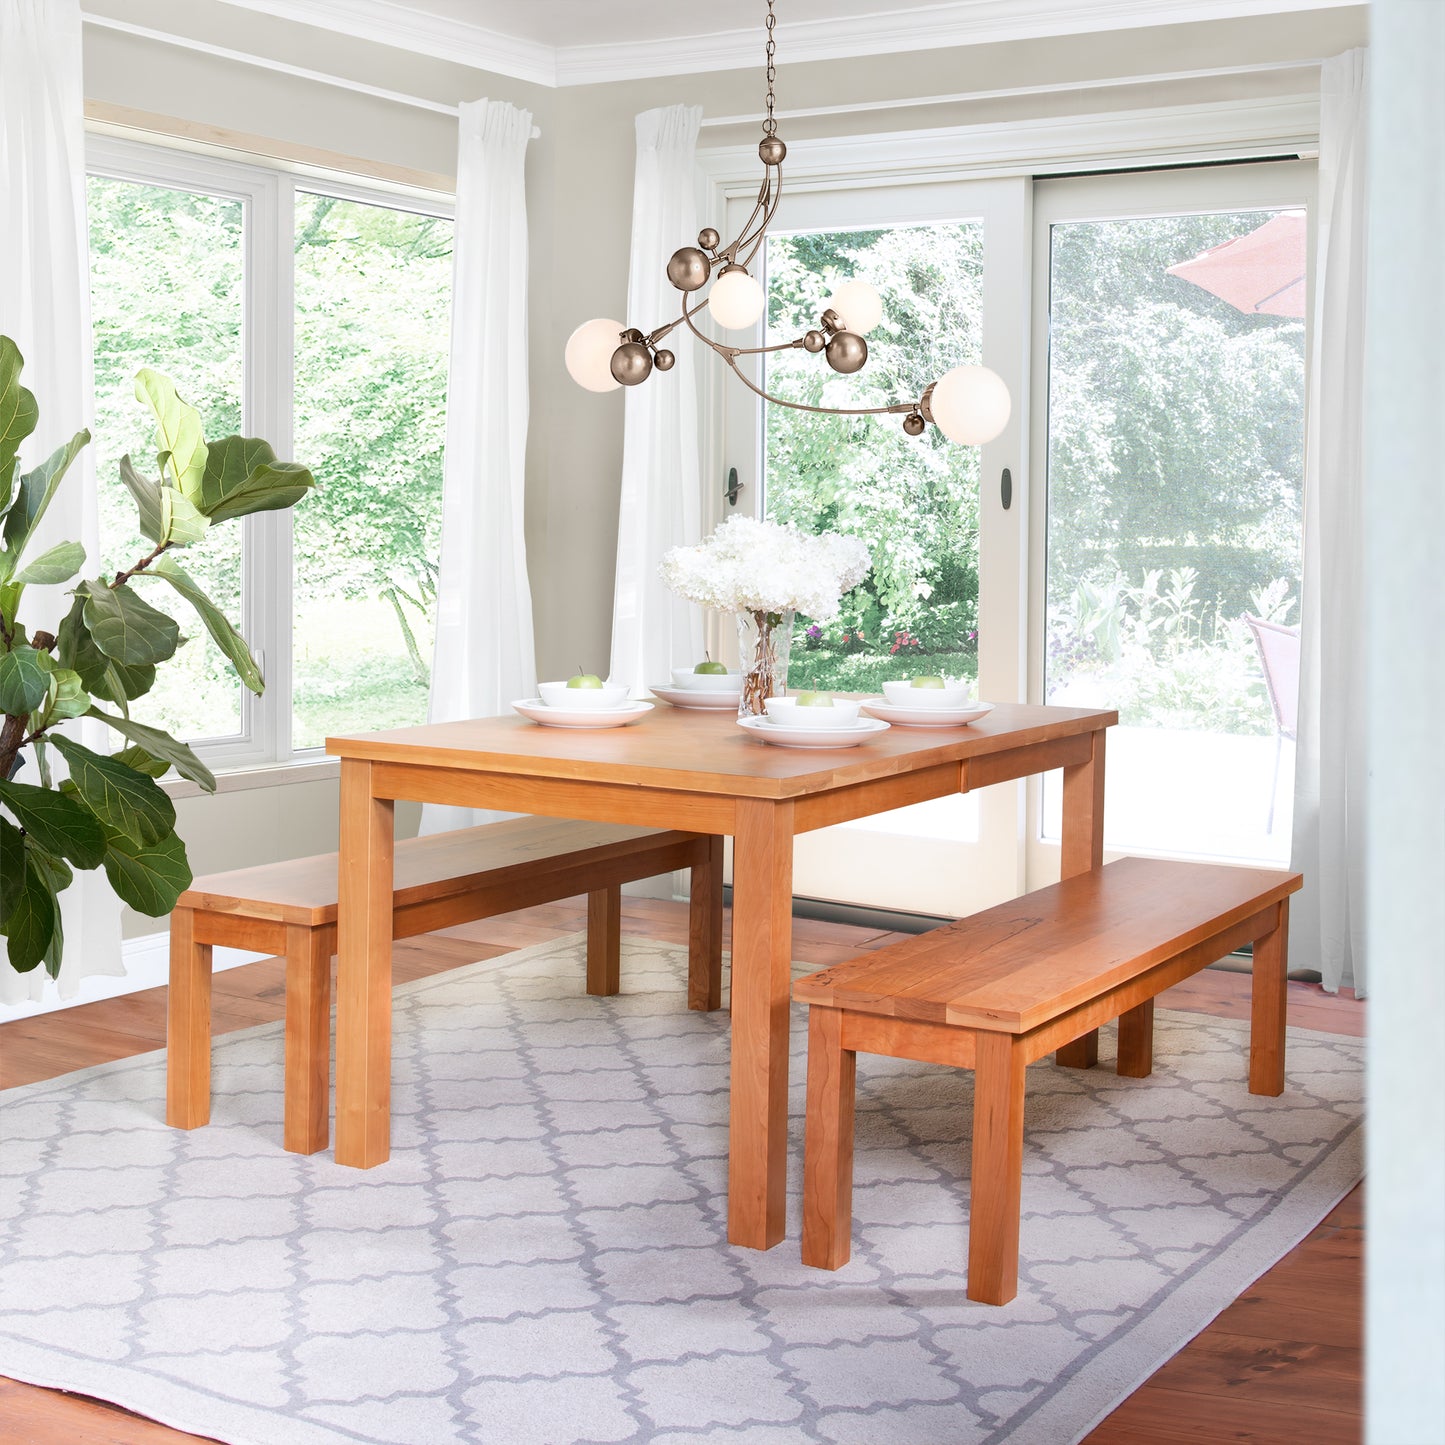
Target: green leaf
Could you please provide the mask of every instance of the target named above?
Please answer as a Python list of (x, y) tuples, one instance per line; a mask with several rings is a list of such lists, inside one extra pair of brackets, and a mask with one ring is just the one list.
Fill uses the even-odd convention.
[(156, 843), (139, 844), (117, 831), (107, 829), (104, 867), (112, 887), (122, 900), (136, 910), (153, 917), (164, 916), (172, 911), (179, 897), (191, 883), (192, 877), (183, 841), (173, 831)]
[(131, 745), (112, 755), (113, 760), (122, 763), (129, 768), (152, 778), (160, 778), (170, 771), (170, 764), (163, 760), (155, 758), (139, 746)]
[(128, 454), (120, 459), (119, 472), (122, 481), (130, 492), (137, 505), (139, 528), (144, 536), (157, 543), (164, 541), (160, 484), (140, 474), (133, 465)]
[(51, 853), (68, 859), (84, 870), (100, 865), (105, 849), (105, 835), (95, 817), (77, 802), (56, 790), (12, 781), (0, 780), (0, 800), (37, 844)]
[(127, 701), (143, 696), (154, 684), (156, 668), (152, 665), (128, 667), (109, 659), (95, 644), (84, 621), (84, 598), (77, 596), (70, 611), (62, 622), (58, 633), (58, 656), (62, 667), (74, 670), (79, 674), (82, 684), (90, 693), (125, 709)]
[(175, 485), (191, 501), (199, 500), (206, 465), (207, 451), (198, 411), (179, 398), (170, 379), (150, 368), (143, 368), (136, 376), (135, 393), (137, 400), (149, 403), (157, 419), (157, 447), (167, 458)]
[(22, 477), (18, 494), (5, 519), (4, 542), (12, 564), (17, 562), (35, 528), (43, 516), (68, 468), (90, 439), (90, 432), (82, 430), (59, 448), (42, 464)]
[(33, 432), (38, 420), (38, 408), (33, 394), (19, 382), (24, 360), (13, 340), (6, 336), (0, 336), (0, 498), (8, 507), (11, 497), (11, 485), (16, 457), (21, 442)]
[(45, 700), (50, 687), (50, 674), (40, 661), (41, 655), (35, 648), (22, 646), (0, 655), (0, 713), (11, 715), (25, 715), (38, 709)]
[(215, 792), (215, 778), (189, 747), (157, 728), (105, 712), (93, 707), (87, 715), (102, 721), (142, 748), (153, 759), (164, 760), (182, 776), (196, 783), (208, 792)]
[(160, 497), (162, 509), (161, 540), (179, 545), (187, 545), (200, 541), (210, 525), (209, 519), (197, 509), (195, 505), (180, 492), (168, 486), (161, 488)]
[(19, 571), (12, 579), (14, 585), (58, 585), (68, 580), (77, 573), (84, 564), (86, 555), (84, 547), (78, 542), (62, 542), (51, 548)]
[(20, 892), (5, 923), (10, 966), (16, 971), (23, 973), (33, 970), (42, 960), (50, 948), (58, 920), (58, 911), (55, 898), (44, 876), (31, 858), (26, 857)]
[(70, 778), (81, 801), (109, 831), (119, 832), (137, 844), (156, 844), (174, 830), (176, 818), (174, 804), (164, 791), (149, 777), (112, 758), (98, 754), (66, 737), (56, 734), (49, 739), (68, 764)]
[(0, 817), (0, 930), (4, 927), (23, 889), (25, 864), (24, 834), (5, 818)]
[(53, 895), (57, 897), (68, 888), (73, 880), (73, 872), (67, 863), (40, 848), (32, 837), (28, 837), (24, 840), (31, 863), (48, 883)]
[(285, 509), (301, 499), (316, 484), (308, 468), (295, 463), (278, 463), (271, 447), (261, 439), (232, 436), (209, 445), (199, 508), (214, 523), (259, 511)]
[(44, 725), (48, 726), (53, 722), (83, 716), (93, 703), (84, 688), (79, 673), (55, 665), (51, 670), (51, 684), (49, 697), (44, 710)]
[(102, 580), (83, 582), (75, 591), (84, 598), (84, 621), (95, 644), (108, 658), (128, 666), (151, 665), (164, 661), (173, 655), (182, 640), (175, 620), (154, 608), (127, 587), (110, 588)]
[(264, 681), (260, 669), (243, 638), (209, 598), (179, 564), (167, 556), (157, 560), (147, 575), (159, 577), (170, 583), (195, 609), (215, 642), (231, 663), (240, 679), (253, 693), (260, 695), (264, 690)]

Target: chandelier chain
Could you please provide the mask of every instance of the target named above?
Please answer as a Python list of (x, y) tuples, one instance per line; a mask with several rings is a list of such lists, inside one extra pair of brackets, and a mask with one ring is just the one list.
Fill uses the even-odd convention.
[(766, 106), (766, 117), (763, 123), (764, 136), (771, 137), (776, 135), (777, 125), (774, 115), (775, 98), (774, 93), (774, 86), (776, 78), (774, 29), (776, 24), (774, 9), (774, 0), (768, 0), (768, 12), (765, 23), (766, 31), (766, 77), (767, 83)]

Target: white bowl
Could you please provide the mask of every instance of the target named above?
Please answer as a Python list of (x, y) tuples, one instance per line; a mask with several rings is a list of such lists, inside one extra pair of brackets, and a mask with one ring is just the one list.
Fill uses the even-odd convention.
[(627, 685), (607, 684), (600, 688), (570, 688), (565, 681), (539, 682), (538, 690), (543, 702), (552, 707), (574, 710), (612, 709), (626, 705), (629, 689)]
[(969, 700), (969, 685), (967, 679), (945, 679), (947, 685), (943, 688), (917, 688), (909, 681), (885, 681), (882, 685), (886, 701), (895, 706), (914, 708), (959, 708)]
[(725, 673), (698, 674), (690, 667), (672, 669), (673, 686), (681, 688), (716, 691), (725, 691), (736, 692), (741, 690), (741, 673), (735, 669)]
[(857, 724), (861, 703), (857, 700), (832, 698), (830, 707), (800, 705), (796, 697), (769, 697), (764, 701), (768, 717), (779, 726), (811, 729), (847, 727)]

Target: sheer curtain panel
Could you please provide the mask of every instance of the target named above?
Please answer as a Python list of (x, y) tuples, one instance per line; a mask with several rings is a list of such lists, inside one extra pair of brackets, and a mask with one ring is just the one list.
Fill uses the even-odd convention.
[[(442, 543), (429, 721), (444, 722), (503, 713), (512, 700), (534, 695), (536, 683), (533, 625), (524, 536), (525, 455), (528, 424), (528, 241), (524, 172), (532, 115), (505, 102), (480, 100), (460, 106), (450, 362), (448, 380)], [(423, 813), (422, 832), (431, 834), (500, 815), (428, 804)]]
[(1299, 967), (1318, 966), (1328, 991), (1351, 986), (1363, 994), (1366, 984), (1364, 952), (1365, 785), (1364, 498), (1364, 401), (1366, 222), (1366, 117), (1367, 51), (1354, 50), (1325, 61), (1322, 71), (1317, 243), (1304, 501), (1304, 557), (1299, 708), (1292, 866), (1304, 873), (1305, 887), (1291, 911), (1291, 956)]
[[(654, 372), (643, 385), (626, 388), (623, 461), (613, 616), (611, 678), (630, 685), (634, 696), (643, 696), (650, 684), (670, 682), (670, 668), (695, 663), (703, 656), (703, 620), (700, 608), (675, 596), (660, 580), (657, 569), (666, 550), (698, 541), (701, 528), (701, 495), (695, 345), (684, 331), (666, 342), (677, 358), (669, 373)], [(644, 112), (636, 120), (637, 148), (627, 313), (629, 324), (651, 328), (678, 314), (681, 295), (666, 278), (666, 262), (678, 247), (696, 244), (698, 228), (696, 146), (702, 108), (677, 105)]]
[[(80, 8), (77, 0), (0, 0), (0, 332), (14, 339), (25, 360), (24, 383), (38, 401), (40, 422), (21, 450), (22, 471), (35, 466), (93, 418), (88, 246), (86, 228)], [(61, 895), (64, 958), (57, 984), (61, 998), (73, 997), (85, 976), (124, 974), (120, 953), (120, 905), (102, 873), (76, 871), (74, 884)], [(27, 551), (33, 557), (64, 540), (79, 540), (86, 549), (88, 576), (100, 567), (98, 517), (92, 453), (86, 448), (69, 471)], [(62, 589), (35, 587), (25, 594), (20, 618), (30, 631), (55, 629), (70, 601)], [(40, 1000), (49, 985), (42, 968), (20, 976), (6, 965), (0, 968), (0, 1004)], [(109, 752), (111, 734), (99, 724), (86, 724), (85, 744)]]

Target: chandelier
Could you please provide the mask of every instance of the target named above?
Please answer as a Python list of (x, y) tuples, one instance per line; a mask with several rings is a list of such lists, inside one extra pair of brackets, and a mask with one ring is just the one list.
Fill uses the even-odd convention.
[(576, 383), (596, 393), (644, 383), (654, 371), (665, 372), (675, 366), (675, 353), (659, 344), (681, 325), (720, 357), (738, 379), (764, 401), (798, 410), (836, 416), (901, 415), (903, 432), (918, 438), (932, 422), (953, 443), (979, 446), (997, 437), (1009, 419), (1011, 401), (1006, 385), (992, 369), (974, 365), (957, 366), (926, 387), (918, 400), (873, 407), (831, 407), (812, 405), (775, 396), (754, 382), (739, 365), (739, 358), (800, 349), (823, 358), (832, 371), (847, 376), (861, 371), (868, 359), (866, 335), (882, 320), (883, 304), (876, 290), (861, 279), (846, 280), (834, 290), (816, 324), (801, 336), (769, 346), (741, 347), (713, 340), (693, 320), (704, 309), (724, 332), (752, 329), (766, 310), (766, 292), (748, 269), (759, 254), (782, 195), (782, 165), (788, 151), (774, 118), (775, 46), (774, 0), (768, 0), (766, 27), (766, 112), (758, 154), (765, 170), (754, 208), (735, 239), (723, 246), (717, 229), (703, 228), (695, 245), (677, 249), (666, 264), (667, 279), (682, 294), (680, 316), (648, 333), (604, 317), (586, 322), (574, 331), (566, 344), (565, 365)]

